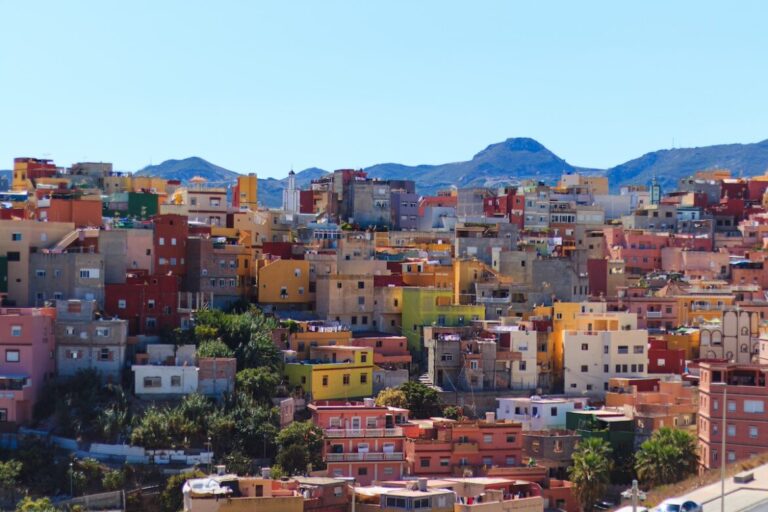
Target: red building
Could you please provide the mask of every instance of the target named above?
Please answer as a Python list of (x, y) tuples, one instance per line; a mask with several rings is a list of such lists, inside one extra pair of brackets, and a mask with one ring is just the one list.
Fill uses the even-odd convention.
[(38, 200), (38, 206), (34, 216), (39, 220), (44, 220), (50, 222), (71, 222), (75, 224), (75, 227), (100, 227), (102, 224), (102, 200), (76, 199), (54, 198)]
[(155, 260), (155, 274), (164, 276), (169, 274), (183, 277), (186, 273), (186, 246), (189, 233), (187, 216), (172, 214), (162, 214), (154, 216), (154, 233), (153, 240)]
[(649, 339), (648, 360), (648, 374), (673, 374), (682, 375), (685, 370), (685, 350), (668, 348), (668, 344), (666, 340), (651, 338)]
[[(767, 378), (768, 365), (758, 364), (720, 363), (706, 362), (700, 365), (698, 434), (699, 442), (700, 463), (704, 469), (718, 468), (721, 464), (722, 435), (726, 435), (726, 462), (730, 463), (752, 457), (764, 452), (768, 449), (768, 414), (765, 409), (768, 396)], [(725, 412), (725, 428), (722, 420)]]
[(148, 334), (157, 334), (166, 329), (173, 329), (181, 326), (181, 316), (178, 311), (179, 277), (172, 275), (147, 275), (141, 272), (129, 273), (125, 283), (109, 284), (105, 285), (105, 300), (104, 309), (107, 315), (114, 316), (128, 321), (128, 327), (129, 335)]

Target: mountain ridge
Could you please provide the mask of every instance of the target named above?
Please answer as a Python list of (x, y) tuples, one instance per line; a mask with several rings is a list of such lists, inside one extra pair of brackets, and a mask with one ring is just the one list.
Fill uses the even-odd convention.
[[(487, 146), (473, 155), (470, 160), (436, 164), (407, 165), (394, 162), (378, 163), (365, 168), (370, 177), (385, 179), (415, 179), (419, 194), (428, 195), (449, 187), (495, 187), (530, 179), (553, 183), (564, 173), (580, 172), (607, 176), (613, 192), (626, 183), (647, 184), (656, 176), (666, 191), (676, 186), (679, 179), (691, 175), (696, 171), (717, 168), (729, 168), (735, 176), (752, 176), (765, 173), (768, 168), (768, 139), (753, 143), (737, 143), (685, 148), (674, 148), (652, 151), (618, 165), (605, 169), (574, 166), (551, 151), (538, 141), (527, 137), (513, 137)], [(141, 176), (153, 175), (167, 179), (178, 179), (185, 183), (199, 175), (212, 184), (230, 186), (241, 173), (218, 166), (198, 156), (182, 159), (172, 159), (140, 169), (135, 174)], [(259, 199), (262, 204), (269, 207), (279, 207), (282, 201), (282, 192), (287, 185), (287, 178), (259, 178)], [(329, 172), (315, 166), (295, 173), (297, 186), (304, 187)]]

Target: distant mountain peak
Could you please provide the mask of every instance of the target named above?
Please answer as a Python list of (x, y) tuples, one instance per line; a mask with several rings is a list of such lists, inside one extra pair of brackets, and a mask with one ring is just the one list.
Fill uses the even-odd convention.
[(535, 153), (544, 152), (551, 153), (546, 147), (534, 139), (523, 137), (516, 138), (509, 138), (502, 142), (492, 144), (488, 145), (485, 149), (476, 154), (473, 158), (478, 158), (488, 154), (504, 152), (504, 153), (513, 152), (524, 152)]

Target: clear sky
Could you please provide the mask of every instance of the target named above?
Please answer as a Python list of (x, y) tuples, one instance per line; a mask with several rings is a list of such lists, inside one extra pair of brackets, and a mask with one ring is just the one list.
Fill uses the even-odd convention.
[(464, 1), (218, 1), (0, 1), (0, 168), (11, 168), (14, 156), (49, 157), (61, 166), (84, 160), (113, 162), (118, 170), (135, 170), (151, 162), (196, 155), (232, 170), (282, 178), (289, 169), (360, 167), (382, 162), (441, 163), (467, 159), (490, 143), (516, 136), (533, 137), (575, 166), (608, 167), (660, 148), (757, 141), (768, 138), (767, 2), (644, 1)]

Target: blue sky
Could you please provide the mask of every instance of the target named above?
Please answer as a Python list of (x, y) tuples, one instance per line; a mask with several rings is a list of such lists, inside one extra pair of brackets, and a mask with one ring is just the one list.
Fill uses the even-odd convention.
[(758, 1), (737, 3), (692, 1), (592, 2), (307, 1), (303, 2), (154, 1), (106, 2), (0, 0), (0, 168), (10, 168), (14, 156), (46, 156), (65, 166), (80, 160), (111, 161), (118, 170), (135, 170), (151, 162), (196, 155), (233, 170), (283, 178), (289, 169), (360, 167), (382, 162), (440, 163), (467, 159), (490, 143), (516, 136), (531, 136), (574, 165), (608, 167), (660, 148), (757, 141), (768, 138), (768, 102), (765, 95), (768, 4)]

